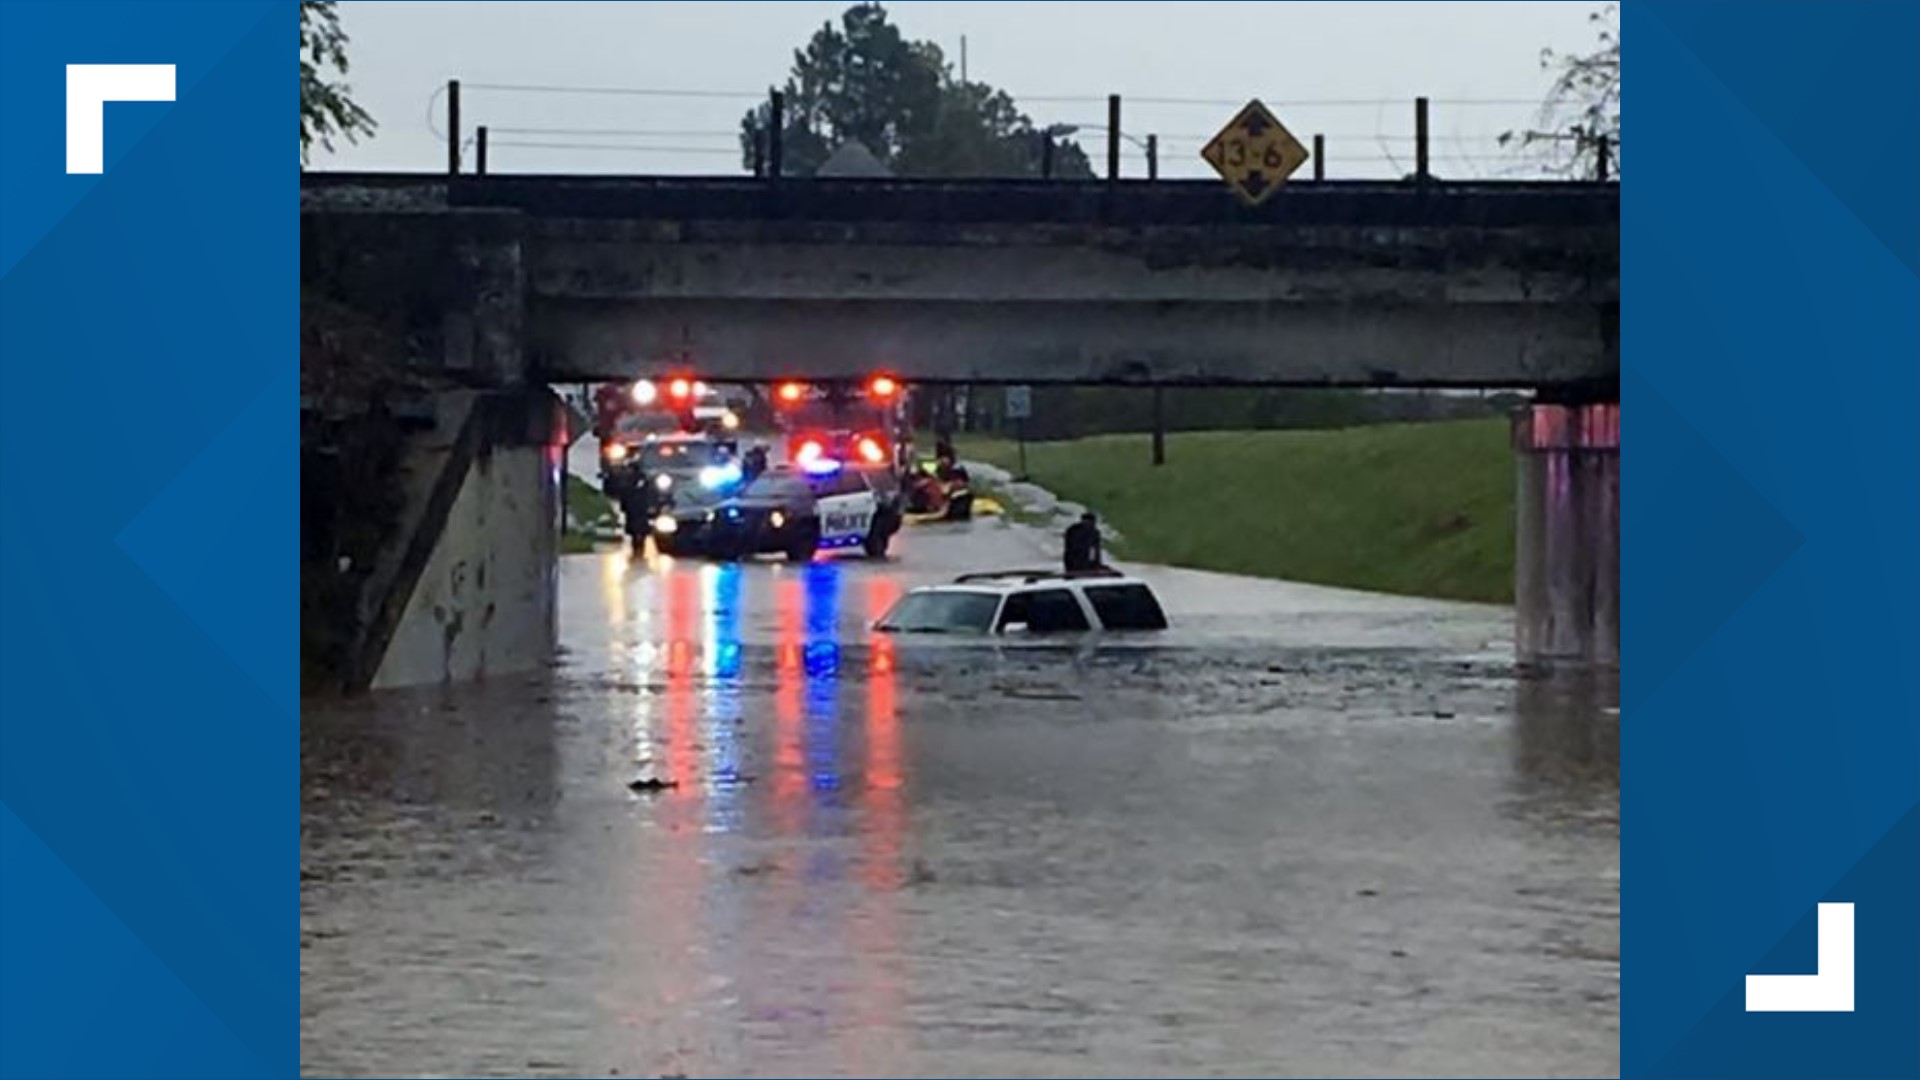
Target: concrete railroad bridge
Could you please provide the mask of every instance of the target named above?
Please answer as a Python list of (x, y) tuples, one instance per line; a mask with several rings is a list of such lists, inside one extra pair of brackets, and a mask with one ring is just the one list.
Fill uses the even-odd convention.
[[(1514, 422), (1520, 471), (1517, 647), (1522, 659), (1617, 663), (1619, 186), (1605, 183), (1300, 182), (1258, 208), (1242, 207), (1217, 182), (690, 178), (310, 173), (302, 181), (302, 284), (401, 328), (418, 349), (414, 363), (478, 401), (546, 394), (548, 383), (623, 379), (684, 362), (716, 382), (858, 377), (882, 367), (914, 382), (1533, 388), (1539, 403)], [(441, 650), (427, 667), (397, 655), (367, 658), (367, 683), (395, 683), (521, 666), (538, 629), (464, 657), (457, 633), (413, 635)], [(408, 636), (411, 602), (396, 631), (373, 634), (366, 647), (391, 655)], [(442, 417), (441, 443), (458, 444), (459, 408)], [(469, 560), (485, 553), (483, 537), (467, 543)], [(529, 514), (549, 508), (521, 491)], [(539, 616), (551, 625), (551, 584)], [(529, 450), (552, 433), (528, 432)]]

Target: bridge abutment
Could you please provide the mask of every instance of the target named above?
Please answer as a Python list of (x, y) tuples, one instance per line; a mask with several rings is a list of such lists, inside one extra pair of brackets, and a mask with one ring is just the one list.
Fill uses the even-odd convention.
[(362, 599), (361, 637), (356, 648), (352, 689), (381, 689), (483, 679), (489, 675), (535, 671), (547, 662), (556, 642), (557, 565), (566, 426), (561, 402), (545, 387), (487, 391), (446, 391), (433, 396), (434, 425), (406, 439), (400, 462), (403, 508), (398, 529)]
[(1617, 667), (1619, 660), (1619, 404), (1615, 402), (1579, 404), (1540, 403), (1521, 410), (1513, 420), (1513, 444), (1517, 460), (1515, 626), (1517, 656), (1521, 663), (1540, 666), (1583, 665)]

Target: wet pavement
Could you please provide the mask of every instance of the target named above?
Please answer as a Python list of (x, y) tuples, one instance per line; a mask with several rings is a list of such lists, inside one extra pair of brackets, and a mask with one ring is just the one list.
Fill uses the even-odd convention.
[(302, 1061), (309, 1075), (941, 1075), (1612, 1076), (1618, 1072), (1618, 722), (1613, 679), (1521, 677), (1513, 670), (1509, 613), (1171, 570), (1147, 570), (1177, 627), (1157, 641), (1095, 650), (887, 642), (865, 628), (904, 588), (965, 570), (1052, 562), (1035, 532), (986, 521), (908, 530), (891, 560), (722, 566), (597, 554), (562, 561), (563, 651), (552, 672), (475, 687), (387, 695), (304, 711), (302, 761)]

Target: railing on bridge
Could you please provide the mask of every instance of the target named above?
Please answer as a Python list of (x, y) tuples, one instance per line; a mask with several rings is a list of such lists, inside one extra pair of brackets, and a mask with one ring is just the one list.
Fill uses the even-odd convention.
[[(489, 172), (489, 148), (494, 134), (506, 136), (497, 145), (527, 152), (607, 152), (734, 156), (755, 177), (776, 181), (796, 179), (783, 142), (784, 124), (771, 124), (751, 146), (741, 141), (740, 130), (704, 130), (682, 118), (687, 109), (703, 103), (760, 101), (767, 116), (786, 116), (785, 94), (775, 89), (766, 94), (628, 87), (563, 86), (474, 83), (465, 88), (495, 94), (547, 97), (554, 94), (673, 101), (676, 123), (669, 129), (633, 128), (624, 110), (594, 126), (515, 123), (510, 107), (503, 126), (462, 127), (462, 82), (450, 79), (429, 101), (430, 127), (435, 102), (443, 100), (447, 130), (433, 129), (446, 145), (448, 175)], [(1456, 130), (1435, 136), (1431, 119), (1433, 101), (1423, 96), (1407, 103), (1378, 100), (1291, 101), (1317, 121), (1329, 107), (1359, 108), (1372, 112), (1376, 130), (1371, 133), (1298, 133), (1311, 142), (1310, 167), (1294, 184), (1326, 181), (1329, 142), (1339, 144), (1335, 164), (1363, 162), (1392, 169), (1394, 178), (1423, 183), (1440, 182), (1434, 163), (1473, 179), (1484, 178), (1489, 163), (1506, 175), (1526, 167), (1515, 148), (1575, 147), (1571, 165), (1564, 160), (1551, 171), (1606, 183), (1614, 177), (1618, 152), (1603, 136), (1596, 140), (1524, 130), (1467, 137)], [(1104, 135), (1105, 181), (1121, 180), (1123, 155), (1132, 151), (1144, 155), (1145, 179), (1160, 180), (1163, 147), (1175, 150), (1174, 161), (1196, 156), (1210, 134), (1157, 132), (1143, 136), (1122, 126), (1122, 96), (1115, 94), (1099, 97), (1039, 97), (1034, 102), (1105, 104), (1104, 124), (1073, 116), (1075, 122), (1037, 125), (1026, 133), (1036, 141), (1037, 152), (1027, 167), (1038, 166), (1040, 178), (1052, 179), (1055, 151), (1081, 132)], [(1146, 96), (1129, 99), (1151, 111), (1186, 107), (1231, 110), (1244, 103)], [(1497, 99), (1448, 99), (1438, 104), (1452, 110), (1529, 105), (1525, 102)], [(1391, 115), (1411, 118), (1411, 133), (1389, 135), (1378, 127)], [(719, 139), (712, 145), (663, 145), (645, 140), (669, 137), (680, 143)], [(1527, 129), (1526, 122), (1513, 122), (1509, 128)]]
[(1504, 228), (1618, 228), (1619, 186), (1584, 182), (1488, 181), (1423, 185), (1387, 182), (1327, 182), (1303, 185), (1257, 207), (1245, 207), (1210, 181), (1106, 181), (830, 179), (790, 180), (777, 186), (751, 177), (632, 176), (307, 173), (302, 185), (323, 196), (329, 190), (387, 192), (396, 202), (417, 198), (448, 207), (514, 209), (545, 218), (737, 221), (789, 220), (834, 223), (998, 224), (1148, 226), (1246, 225)]

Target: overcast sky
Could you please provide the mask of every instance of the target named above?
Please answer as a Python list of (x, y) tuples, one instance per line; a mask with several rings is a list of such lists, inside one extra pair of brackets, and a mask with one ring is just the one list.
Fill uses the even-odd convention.
[[(1529, 159), (1495, 144), (1498, 133), (1530, 122), (1549, 82), (1538, 63), (1540, 49), (1585, 50), (1593, 44), (1592, 2), (952, 2), (909, 0), (885, 5), (907, 37), (938, 42), (957, 67), (965, 37), (968, 76), (1007, 90), (1037, 123), (1104, 124), (1106, 93), (1128, 98), (1121, 126), (1131, 135), (1159, 134), (1163, 177), (1208, 175), (1199, 147), (1247, 98), (1262, 97), (1303, 142), (1325, 133), (1329, 177), (1382, 177), (1410, 171), (1413, 98), (1432, 98), (1435, 172), (1453, 178), (1533, 173)], [(462, 79), (464, 125), (489, 124), (491, 169), (520, 172), (716, 173), (741, 171), (737, 137), (741, 114), (789, 72), (793, 51), (847, 4), (806, 2), (475, 3), (344, 2), (339, 6), (349, 35), (353, 95), (381, 124), (373, 139), (314, 155), (314, 168), (427, 170), (444, 167), (444, 103), (435, 94), (448, 78)], [(485, 84), (694, 92), (695, 96), (561, 93), (487, 89)], [(1101, 133), (1081, 136), (1096, 162), (1104, 155)], [(1143, 169), (1138, 152), (1129, 147), (1128, 173)]]

